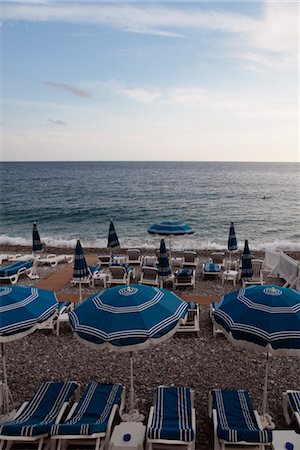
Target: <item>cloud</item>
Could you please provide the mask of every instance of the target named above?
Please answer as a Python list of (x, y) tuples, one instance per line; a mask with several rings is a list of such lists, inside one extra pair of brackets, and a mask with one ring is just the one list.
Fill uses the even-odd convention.
[(76, 96), (83, 97), (91, 97), (91, 94), (85, 91), (79, 89), (69, 84), (64, 83), (60, 82), (56, 82), (46, 81), (48, 82), (44, 82), (44, 84), (50, 87), (61, 89), (71, 93), (72, 94)]
[(47, 121), (52, 124), (55, 125), (63, 126), (67, 125), (67, 122), (63, 121), (64, 120), (54, 119), (49, 119), (48, 117)]

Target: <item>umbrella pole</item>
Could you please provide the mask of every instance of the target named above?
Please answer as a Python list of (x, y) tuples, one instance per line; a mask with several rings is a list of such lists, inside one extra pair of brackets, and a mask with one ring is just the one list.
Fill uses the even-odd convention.
[(130, 352), (130, 405), (131, 413), (133, 413), (134, 408), (135, 404), (135, 400), (134, 385), (134, 376), (133, 372), (134, 368), (133, 363), (133, 352)]
[(171, 246), (171, 236), (170, 234), (169, 247), (169, 252), (170, 256), (169, 254), (170, 261), (171, 266), (172, 265), (172, 261)]
[(264, 385), (263, 392), (263, 402), (262, 406), (263, 414), (264, 415), (268, 413), (267, 394), (268, 379), (269, 363), (269, 352), (267, 352), (266, 364), (265, 375)]
[(81, 280), (79, 283), (79, 303), (83, 302), (82, 301), (82, 293), (81, 284)]
[(6, 363), (5, 356), (4, 345), (5, 344), (1, 343), (1, 354), (3, 365), (3, 370), (4, 388), (4, 413), (7, 413), (9, 410), (9, 398), (8, 383), (7, 378)]

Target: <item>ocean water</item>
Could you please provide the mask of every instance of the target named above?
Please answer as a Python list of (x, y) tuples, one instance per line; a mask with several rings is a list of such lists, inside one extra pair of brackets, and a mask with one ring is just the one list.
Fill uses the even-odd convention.
[(195, 231), (194, 235), (172, 239), (172, 248), (180, 250), (186, 248), (202, 249), (206, 248), (219, 249), (226, 248), (230, 222), (234, 221), (239, 248), (243, 248), (245, 238), (249, 240), (250, 249), (281, 248), (289, 250), (300, 250), (300, 236), (299, 215), (300, 207), (299, 163), (187, 162), (18, 162), (1, 164), (1, 209), (0, 244), (12, 244), (31, 245), (32, 222), (36, 220), (42, 240), (48, 245), (74, 247), (77, 238), (81, 239), (83, 246), (106, 247), (109, 221), (113, 220), (122, 247), (157, 247), (160, 238), (147, 233), (147, 229), (151, 224), (167, 220), (181, 220), (193, 227)]

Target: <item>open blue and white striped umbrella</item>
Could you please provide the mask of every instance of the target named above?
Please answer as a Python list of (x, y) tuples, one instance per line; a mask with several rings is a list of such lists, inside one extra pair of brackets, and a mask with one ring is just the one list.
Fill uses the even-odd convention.
[(82, 297), (81, 282), (80, 280), (89, 276), (89, 272), (85, 257), (83, 251), (80, 241), (81, 240), (77, 240), (77, 244), (76, 244), (74, 261), (73, 272), (73, 278), (75, 279), (79, 279), (79, 299), (80, 303), (82, 301)]
[(249, 249), (248, 240), (245, 240), (244, 248), (243, 252), (241, 256), (242, 265), (241, 272), (241, 277), (244, 278), (252, 278), (253, 274), (252, 261), (252, 256)]
[(234, 224), (235, 223), (231, 222), (228, 239), (228, 250), (229, 252), (236, 251), (237, 249), (237, 241), (235, 231)]
[(114, 225), (113, 221), (111, 220), (109, 228), (108, 239), (107, 247), (110, 248), (119, 247), (120, 245), (117, 235)]
[(33, 253), (36, 252), (41, 251), (43, 250), (43, 246), (41, 242), (40, 236), (38, 230), (36, 222), (33, 223), (32, 240), (32, 249)]
[(170, 222), (162, 222), (158, 224), (154, 224), (149, 227), (147, 231), (151, 234), (163, 236), (172, 236), (190, 235), (194, 233), (194, 230), (190, 226), (185, 224), (185, 223), (178, 221), (173, 221), (175, 222), (168, 221)]
[(4, 343), (16, 340), (32, 333), (41, 326), (41, 324), (49, 319), (56, 313), (58, 304), (56, 296), (54, 292), (30, 287), (13, 286), (11, 287), (0, 287), (0, 336), (1, 350), (3, 362), (3, 370), (5, 393), (4, 409), (7, 412), (9, 405), (9, 399), (4, 348)]
[(70, 323), (76, 336), (86, 344), (100, 349), (105, 348), (120, 352), (131, 352), (131, 411), (134, 411), (133, 366), (133, 351), (145, 349), (152, 344), (157, 344), (172, 336), (176, 331), (181, 322), (187, 314), (188, 304), (171, 292), (166, 290), (139, 284), (124, 286), (117, 286), (95, 294), (76, 307), (69, 315)]
[[(244, 346), (251, 346), (268, 354), (278, 353), (279, 354), (292, 355), (300, 357), (300, 293), (294, 290), (273, 285), (260, 285), (241, 289), (223, 296), (220, 301), (215, 304), (215, 309), (213, 313), (213, 319), (223, 330), (225, 334), (233, 343)], [(266, 412), (267, 400), (268, 361), (267, 359), (266, 375), (264, 391), (263, 406), (264, 413)]]
[(169, 260), (165, 244), (164, 239), (161, 240), (159, 255), (158, 264), (158, 276), (162, 278), (167, 277), (171, 274), (171, 269), (170, 267)]

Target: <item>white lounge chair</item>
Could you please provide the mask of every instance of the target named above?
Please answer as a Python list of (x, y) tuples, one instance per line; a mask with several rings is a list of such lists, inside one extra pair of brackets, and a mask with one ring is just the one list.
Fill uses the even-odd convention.
[(3, 261), (8, 261), (9, 259), (9, 255), (7, 254), (0, 254), (0, 265), (2, 265)]
[(195, 410), (193, 406), (194, 398), (194, 391), (188, 387), (160, 386), (154, 390), (154, 403), (150, 410), (147, 428), (147, 450), (153, 450), (158, 447), (160, 449), (179, 449), (194, 450), (196, 437), (196, 423)]
[(214, 317), (215, 303), (217, 302), (212, 302), (210, 305), (209, 315), (212, 322), (213, 328), (213, 337), (216, 337), (218, 333), (219, 334), (224, 334), (222, 329), (218, 327), (218, 324), (214, 321)]
[(225, 253), (223, 252), (213, 252), (210, 257), (209, 260), (210, 263), (215, 264), (219, 264), (221, 268), (224, 268), (225, 266), (226, 260)]
[(98, 256), (99, 261), (99, 265), (102, 266), (108, 266), (111, 262), (112, 264), (112, 255), (107, 254), (103, 255), (102, 254)]
[(249, 278), (242, 278), (242, 287), (246, 287), (250, 285), (263, 285), (264, 283), (264, 276), (262, 268), (263, 268), (263, 261), (258, 259), (253, 259), (252, 262), (253, 276)]
[(74, 276), (70, 283), (74, 285), (79, 284), (86, 284), (90, 286), (92, 285), (93, 279), (93, 274), (98, 272), (103, 269), (102, 268), (96, 265), (90, 265), (88, 266), (88, 270), (89, 274), (85, 277), (81, 278), (74, 278)]
[(294, 420), (299, 430), (300, 428), (300, 390), (287, 390), (287, 391), (283, 393), (283, 411), (286, 422), (289, 426)]
[(79, 401), (74, 404), (65, 421), (59, 424), (51, 426), (51, 441), (58, 441), (58, 449), (66, 449), (68, 444), (89, 445), (93, 444), (95, 450), (108, 449), (108, 443), (110, 438), (113, 421), (118, 409), (122, 412), (125, 398), (125, 387), (119, 384), (109, 384), (91, 382), (86, 387)]
[(130, 281), (132, 273), (132, 268), (125, 267), (123, 266), (113, 265), (108, 267), (108, 273), (107, 286), (110, 286), (109, 287), (113, 284), (130, 284)]
[(155, 267), (142, 266), (141, 271), (141, 277), (139, 281), (140, 284), (152, 285), (153, 286), (159, 287), (158, 269)]
[(31, 261), (36, 257), (32, 254), (23, 254), (25, 255), (20, 254), (17, 254), (13, 255), (8, 255), (7, 261), (8, 260), (10, 262), (27, 261)]
[(141, 253), (139, 249), (128, 249), (127, 252), (127, 257), (126, 264), (131, 265), (141, 265), (142, 260), (141, 255)]
[(180, 324), (179, 329), (178, 327), (177, 332), (181, 333), (181, 332), (185, 333), (186, 332), (195, 332), (199, 338), (200, 332), (200, 325), (199, 327), (200, 313), (199, 304), (196, 302), (189, 302), (188, 312), (186, 318), (184, 322)]
[(31, 261), (24, 261), (20, 260), (1, 269), (0, 270), (0, 281), (8, 281), (12, 284), (16, 284), (17, 283), (20, 276), (26, 274), (29, 278), (34, 279), (39, 278), (37, 274), (34, 274), (33, 269), (33, 262)]
[(202, 276), (203, 280), (206, 276), (220, 277), (221, 275), (221, 267), (219, 264), (215, 263), (203, 263), (202, 268)]
[(152, 267), (156, 267), (158, 263), (158, 259), (157, 256), (150, 255), (146, 255), (142, 257), (142, 266)]
[(248, 446), (257, 448), (263, 450), (271, 444), (273, 438), (271, 430), (263, 429), (259, 414), (254, 409), (249, 393), (244, 390), (225, 390), (215, 389), (210, 392), (209, 401), (209, 416), (213, 419), (214, 435), (214, 450), (224, 450), (229, 447), (238, 446), (237, 448), (244, 446)]
[(193, 251), (184, 251), (183, 254), (182, 268), (197, 268), (199, 260), (198, 261), (197, 253)]
[(182, 287), (191, 287), (193, 290), (195, 287), (195, 282), (196, 272), (195, 270), (187, 269), (180, 269), (175, 272), (174, 285), (175, 288)]
[(40, 264), (48, 264), (52, 267), (56, 267), (59, 263), (72, 263), (74, 259), (75, 258), (71, 255), (69, 255), (63, 254), (65, 255), (48, 254), (47, 256), (43, 257), (40, 255), (38, 258), (39, 265)]

